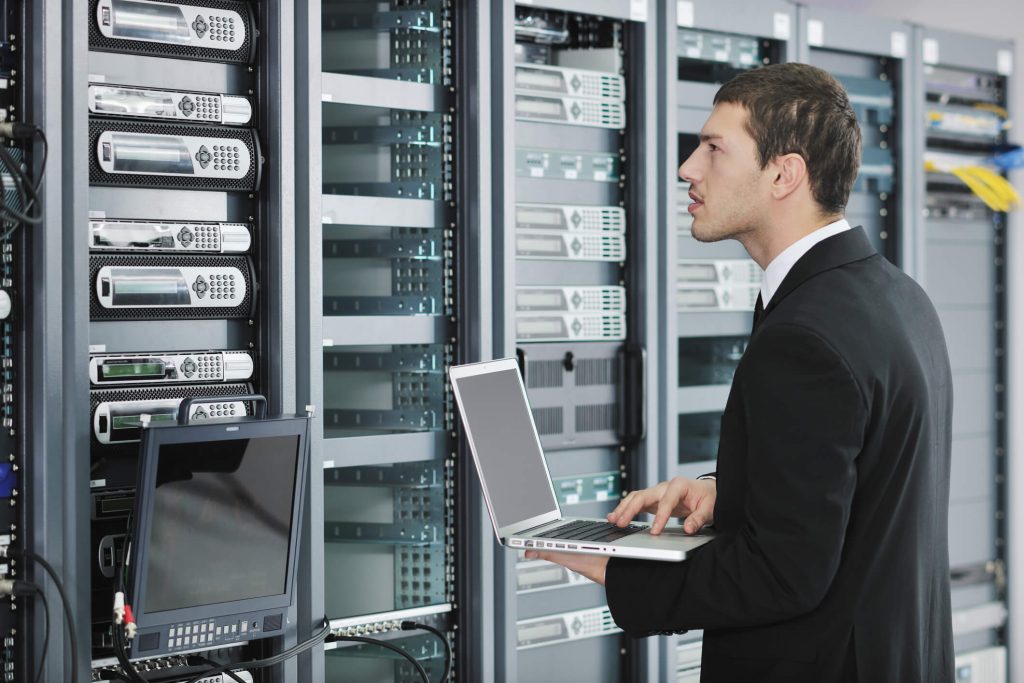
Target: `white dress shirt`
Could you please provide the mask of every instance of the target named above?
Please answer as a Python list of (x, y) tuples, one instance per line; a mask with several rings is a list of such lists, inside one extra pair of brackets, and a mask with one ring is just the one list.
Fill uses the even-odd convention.
[(776, 257), (766, 268), (761, 289), (762, 305), (766, 308), (774, 294), (796, 262), (813, 247), (820, 242), (852, 228), (845, 218), (818, 229), (802, 238), (788, 247)]

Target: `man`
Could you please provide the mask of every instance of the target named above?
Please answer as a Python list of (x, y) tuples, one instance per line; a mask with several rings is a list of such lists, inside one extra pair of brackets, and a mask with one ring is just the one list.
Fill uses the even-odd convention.
[(948, 355), (935, 309), (919, 286), (874, 251), (862, 229), (850, 227), (841, 217), (859, 167), (861, 135), (845, 91), (827, 72), (804, 64), (784, 64), (743, 73), (720, 89), (696, 150), (679, 170), (680, 177), (691, 183), (693, 235), (702, 242), (737, 238), (766, 273), (750, 342), (736, 372), (722, 422), (716, 479), (676, 479), (626, 496), (608, 518), (623, 526), (641, 512), (655, 513), (654, 530), (661, 531), (671, 516), (684, 517), (687, 533), (713, 522), (718, 536), (681, 564), (535, 552), (530, 555), (558, 562), (606, 586), (608, 603), (617, 624), (633, 637), (704, 628), (702, 680), (719, 682), (933, 682), (954, 680), (947, 536), (952, 394)]

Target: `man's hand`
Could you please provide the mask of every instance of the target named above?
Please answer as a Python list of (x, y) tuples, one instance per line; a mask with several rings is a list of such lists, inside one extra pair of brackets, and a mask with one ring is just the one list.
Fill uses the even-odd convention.
[(605, 573), (609, 557), (583, 554), (552, 552), (530, 550), (526, 552), (526, 559), (541, 559), (561, 565), (603, 586), (605, 582)]
[(683, 528), (686, 533), (695, 534), (705, 525), (713, 522), (714, 507), (717, 495), (717, 481), (712, 479), (693, 480), (682, 477), (676, 477), (669, 481), (661, 483), (653, 487), (632, 492), (622, 499), (617, 507), (607, 517), (609, 521), (625, 528), (641, 511), (656, 515), (651, 528), (651, 534), (659, 534), (665, 527), (670, 517), (685, 517)]

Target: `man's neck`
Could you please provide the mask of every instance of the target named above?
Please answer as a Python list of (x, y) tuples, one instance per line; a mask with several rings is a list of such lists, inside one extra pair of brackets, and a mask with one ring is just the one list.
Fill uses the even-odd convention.
[(771, 262), (786, 249), (801, 239), (821, 228), (843, 219), (842, 213), (824, 217), (817, 215), (798, 220), (783, 222), (744, 234), (739, 240), (750, 256), (762, 269), (766, 269)]

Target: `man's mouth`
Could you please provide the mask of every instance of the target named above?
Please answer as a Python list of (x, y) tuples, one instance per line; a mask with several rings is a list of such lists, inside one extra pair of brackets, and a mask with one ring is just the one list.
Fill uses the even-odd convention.
[(688, 207), (688, 212), (692, 214), (697, 210), (702, 207), (704, 203), (702, 199), (692, 191), (688, 193), (688, 195), (692, 203)]

